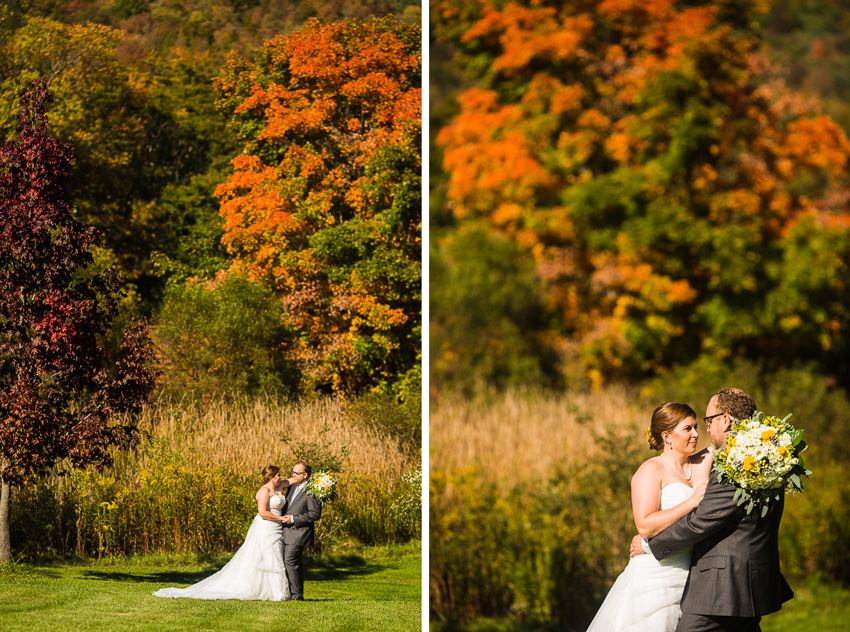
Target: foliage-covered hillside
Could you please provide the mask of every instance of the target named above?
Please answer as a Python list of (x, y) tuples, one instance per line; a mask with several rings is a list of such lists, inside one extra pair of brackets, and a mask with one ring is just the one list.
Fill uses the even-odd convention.
[[(362, 0), (358, 2), (265, 0), (84, 0), (72, 3), (35, 0), (0, 5), (0, 138), (13, 137), (19, 107), (18, 92), (35, 78), (46, 78), (56, 102), (50, 113), (51, 133), (74, 146), (76, 156), (69, 181), (76, 219), (105, 229), (105, 247), (95, 252), (99, 267), (116, 265), (132, 289), (123, 304), (123, 321), (138, 313), (152, 315), (168, 390), (294, 393), (315, 388), (353, 393), (380, 385), (397, 393), (418, 390), (420, 197), (419, 112), (415, 107), (420, 83), (419, 4), (407, 1)], [(326, 170), (336, 189), (362, 188), (361, 201), (354, 204), (325, 187), (325, 207), (312, 202), (316, 223), (295, 251), (312, 275), (283, 283), (239, 262), (254, 247), (266, 258), (285, 260), (290, 244), (273, 239), (261, 244), (234, 236), (239, 222), (244, 235), (270, 228), (254, 224), (263, 201), (251, 200), (238, 221), (233, 205), (239, 195), (237, 178), (254, 155), (264, 123), (257, 103), (249, 114), (241, 103), (253, 96), (248, 69), (257, 55), (267, 66), (267, 82), (286, 82), (275, 56), (298, 38), (320, 49), (326, 44), (344, 48), (335, 61), (338, 76), (326, 85), (313, 84), (305, 98), (320, 105), (342, 99), (333, 125), (314, 118), (315, 128), (289, 140), (289, 147), (319, 156), (327, 148), (360, 136), (363, 147), (372, 142), (369, 156), (335, 150), (334, 165), (280, 166), (285, 152), (266, 151), (261, 160), (278, 175), (265, 186), (283, 197), (300, 188), (307, 169)], [(386, 100), (403, 113), (395, 119), (355, 104)], [(344, 27), (335, 45), (319, 24), (364, 25)], [(370, 51), (391, 61), (379, 67), (360, 55)], [(303, 103), (288, 104), (306, 120), (311, 116)], [(229, 227), (225, 227), (219, 208), (229, 202)], [(395, 93), (380, 91), (385, 79), (395, 83)], [(224, 83), (246, 72), (237, 89)], [(370, 41), (365, 33), (376, 29), (384, 35)], [(346, 129), (356, 118), (364, 129)], [(313, 248), (328, 252), (311, 260)], [(279, 138), (262, 141), (273, 147)]]

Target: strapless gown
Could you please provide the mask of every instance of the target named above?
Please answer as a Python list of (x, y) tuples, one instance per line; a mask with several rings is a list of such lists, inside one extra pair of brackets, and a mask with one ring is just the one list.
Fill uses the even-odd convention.
[[(681, 616), (680, 602), (690, 568), (692, 549), (687, 547), (660, 561), (647, 554), (633, 557), (615, 582), (588, 629), (588, 632), (674, 632)], [(692, 495), (693, 489), (684, 484), (674, 483), (663, 488), (661, 495), (661, 510), (668, 509), (684, 501)]]
[[(290, 595), (283, 558), (282, 527), (280, 522), (267, 520), (258, 515), (254, 519), (247, 533), (243, 544), (226, 565), (213, 575), (187, 588), (164, 588), (152, 593), (158, 597), (183, 598), (214, 600), (236, 599), (244, 600), (285, 601)], [(276, 495), (269, 500), (269, 512), (281, 516), (285, 499)]]

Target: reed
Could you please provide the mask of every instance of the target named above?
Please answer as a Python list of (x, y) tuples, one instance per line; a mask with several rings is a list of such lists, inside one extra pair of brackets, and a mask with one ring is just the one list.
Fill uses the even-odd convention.
[(635, 393), (623, 387), (610, 387), (594, 393), (564, 393), (556, 394), (528, 389), (519, 389), (498, 393), (483, 391), (468, 400), (458, 398), (443, 402), (433, 407), (430, 416), (430, 462), (432, 470), (450, 471), (473, 466), (482, 480), (494, 482), (503, 490), (512, 488), (517, 484), (548, 478), (555, 467), (572, 467), (578, 462), (597, 456), (600, 449), (599, 434), (611, 430), (628, 442), (643, 445), (644, 439), (641, 428), (647, 427), (652, 410), (636, 402)]
[(140, 430), (180, 448), (192, 456), (200, 467), (218, 466), (229, 471), (258, 474), (267, 463), (290, 468), (302, 455), (297, 453), (298, 446), (318, 440), (327, 450), (337, 453), (346, 452), (345, 472), (352, 476), (400, 478), (410, 466), (410, 455), (391, 438), (371, 428), (353, 423), (348, 413), (349, 406), (343, 401), (335, 398), (322, 398), (293, 403), (287, 403), (267, 398), (215, 400), (205, 403), (181, 403), (166, 399), (156, 401), (144, 411), (139, 421)]

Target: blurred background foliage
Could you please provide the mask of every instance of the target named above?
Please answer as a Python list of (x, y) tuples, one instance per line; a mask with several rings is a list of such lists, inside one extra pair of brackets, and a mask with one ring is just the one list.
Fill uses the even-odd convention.
[[(767, 3), (650, 3), (640, 11), (618, 2), (565, 4), (503, 2), (486, 11), (483, 4), (445, 1), (431, 3), (433, 48), (431, 262), (440, 277), (455, 280), (458, 289), (435, 287), (432, 303), (432, 379), (435, 391), (466, 386), (482, 378), (495, 383), (521, 381), (563, 387), (648, 378), (704, 356), (720, 361), (734, 357), (756, 357), (773, 369), (790, 361), (810, 362), (845, 387), (850, 384), (846, 328), (850, 243), (848, 227), (848, 144), (841, 114), (841, 20), (815, 21), (806, 32), (807, 18), (831, 3), (779, 3), (766, 14)], [(489, 270), (493, 256), (501, 257), (514, 278), (499, 289), (511, 297), (511, 307), (485, 317), (473, 313), (479, 301), (456, 302), (464, 281), (492, 303), (500, 300), (478, 268)], [(834, 81), (814, 80), (781, 64), (790, 39), (809, 37), (810, 50), (798, 52), (797, 67), (822, 68), (815, 55), (835, 55)], [(516, 347), (514, 367), (505, 365), (505, 344)], [(457, 256), (472, 235), (479, 235), (478, 248)], [(789, 11), (799, 19), (779, 19)]]
[(847, 595), (847, 481), (850, 468), (841, 438), (849, 431), (850, 191), (848, 8), (839, 0), (587, 2), (468, 1), (431, 1), (430, 197), (430, 549), (431, 627), (442, 630), (584, 630), (627, 559), (628, 544), (634, 532), (628, 481), (639, 464), (651, 456), (642, 434), (653, 409), (663, 401), (685, 401), (701, 412), (713, 392), (728, 385), (749, 390), (761, 410), (782, 416), (790, 412), (811, 446), (806, 461), (814, 472), (803, 495), (788, 499), (781, 535), (782, 568), (801, 597), (796, 616), (782, 612), (763, 620), (764, 629), (783, 629), (783, 617), (830, 621), (830, 605), (806, 602), (812, 584)]

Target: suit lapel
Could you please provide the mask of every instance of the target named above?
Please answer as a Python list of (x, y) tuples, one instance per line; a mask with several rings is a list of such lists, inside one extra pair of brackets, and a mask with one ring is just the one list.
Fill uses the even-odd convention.
[(294, 489), (288, 496), (287, 510), (291, 513), (292, 508), (296, 503), (300, 503), (302, 497), (305, 493), (304, 489), (299, 490), (296, 495)]

